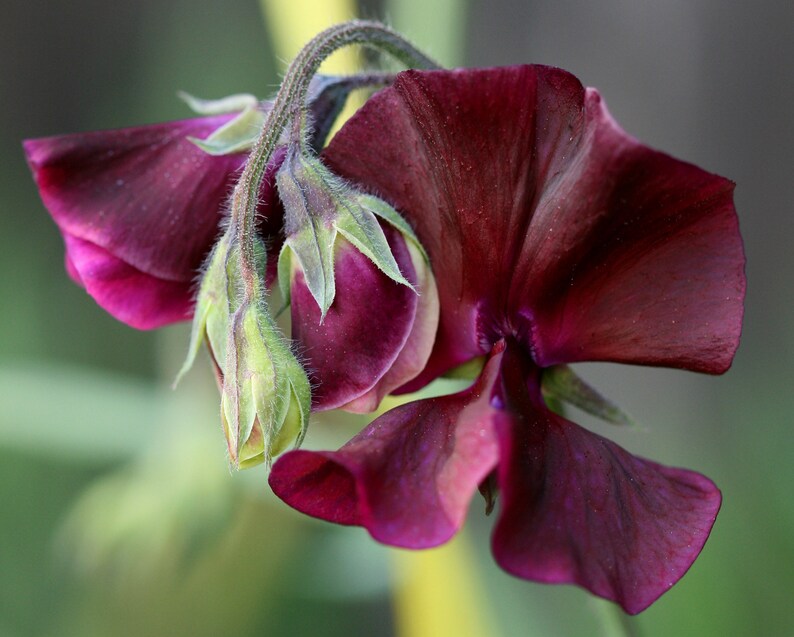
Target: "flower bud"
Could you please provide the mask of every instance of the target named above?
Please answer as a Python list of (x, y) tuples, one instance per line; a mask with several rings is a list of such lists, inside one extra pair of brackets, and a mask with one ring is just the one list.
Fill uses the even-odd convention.
[[(188, 356), (177, 378), (177, 382), (191, 366), (203, 341), (207, 341), (222, 387), (221, 418), (232, 463), (240, 469), (270, 461), (273, 456), (284, 451), (290, 442), (300, 443), (307, 427), (310, 402), (310, 387), (305, 373), (268, 313), (263, 301), (245, 296), (240, 275), (240, 250), (230, 235), (226, 232), (213, 249), (199, 289)], [(263, 282), (266, 260), (264, 247), (258, 242), (255, 258)]]
[(222, 420), (232, 462), (243, 469), (267, 461), (287, 448), (290, 442), (300, 443), (305, 433), (310, 405), (310, 387), (306, 375), (266, 311), (256, 304), (244, 303), (232, 317), (224, 369), (221, 409)]
[(384, 396), (414, 378), (423, 368), (431, 352), (438, 323), (438, 299), (433, 275), (423, 248), (404, 219), (386, 202), (357, 190), (336, 177), (318, 158), (302, 153), (297, 145), (290, 147), (276, 179), (283, 206), (286, 239), (279, 258), (279, 282), (284, 298), (292, 303), (292, 337), (299, 342), (315, 381), (314, 408), (318, 410), (341, 408), (356, 412), (374, 411)]
[(289, 269), (292, 256), (296, 258), (307, 285), (318, 305), (323, 319), (335, 298), (334, 253), (339, 234), (355, 247), (392, 280), (409, 288), (413, 287), (400, 270), (376, 214), (391, 223), (419, 245), (406, 223), (384, 202), (351, 188), (324, 166), (320, 159), (301, 152), (300, 145), (294, 144), (288, 149), (286, 157), (276, 177), (277, 187), (286, 212), (284, 221), (286, 238), (279, 260), (279, 280), (284, 293), (288, 292)]

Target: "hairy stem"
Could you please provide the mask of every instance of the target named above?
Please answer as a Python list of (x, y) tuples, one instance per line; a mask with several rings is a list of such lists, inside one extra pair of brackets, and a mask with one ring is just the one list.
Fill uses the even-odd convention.
[(241, 274), (247, 296), (254, 297), (260, 285), (254, 260), (254, 227), (259, 191), (266, 167), (277, 145), (284, 127), (303, 110), (310, 81), (323, 61), (337, 49), (354, 44), (362, 44), (371, 46), (389, 54), (407, 66), (414, 68), (432, 69), (441, 68), (434, 61), (419, 51), (401, 36), (387, 27), (377, 22), (356, 20), (334, 26), (320, 33), (301, 50), (289, 67), (275, 101), (233, 193), (229, 229), (238, 239), (241, 251)]

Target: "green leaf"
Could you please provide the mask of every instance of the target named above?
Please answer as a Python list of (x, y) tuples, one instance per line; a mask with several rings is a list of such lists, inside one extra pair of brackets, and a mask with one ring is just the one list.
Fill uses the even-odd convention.
[(636, 422), (619, 407), (602, 395), (583, 380), (567, 365), (557, 365), (544, 370), (542, 380), (542, 389), (547, 398), (566, 402), (586, 412), (611, 424), (636, 426)]
[(6, 361), (0, 368), (0, 446), (61, 458), (101, 462), (131, 457), (146, 447), (166, 420), (172, 393), (153, 384), (103, 371), (96, 371), (74, 366)]
[(254, 106), (249, 106), (236, 117), (216, 130), (203, 140), (192, 137), (187, 137), (191, 142), (208, 154), (217, 156), (237, 153), (249, 150), (253, 147), (265, 122), (266, 114)]
[(258, 100), (254, 95), (245, 93), (236, 94), (213, 100), (209, 100), (196, 97), (184, 91), (179, 91), (177, 94), (188, 106), (192, 110), (196, 113), (202, 115), (216, 115), (242, 111), (248, 108), (258, 106)]

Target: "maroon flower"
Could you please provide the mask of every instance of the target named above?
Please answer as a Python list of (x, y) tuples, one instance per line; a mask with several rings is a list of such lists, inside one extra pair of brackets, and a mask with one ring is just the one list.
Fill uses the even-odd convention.
[(216, 238), (224, 206), (246, 154), (210, 156), (194, 145), (186, 137), (204, 138), (234, 116), (222, 115), (140, 127), (28, 140), (23, 145), (44, 203), (63, 234), (66, 248), (66, 262), (68, 273), (94, 297), (98, 304), (119, 320), (139, 329), (150, 329), (192, 317), (193, 284), (201, 264)]
[[(245, 142), (254, 140), (257, 132), (239, 125), (206, 152), (194, 143), (238, 122), (237, 112), (140, 127), (25, 140), (24, 149), (44, 203), (64, 236), (66, 270), (109, 314), (133, 327), (147, 330), (193, 317), (197, 282), (203, 264), (216, 241), (229, 196), (248, 154)], [(374, 410), (384, 395), (418, 375), (428, 358), (435, 334), (437, 306), (432, 276), (424, 261), (399, 233), (386, 227), (400, 269), (421, 294), (392, 280), (346, 241), (334, 253), (341, 291), (322, 322), (299, 272), (295, 272), (292, 299), (293, 335), (316, 388), (313, 399), (315, 409), (343, 408), (358, 412)], [(310, 92), (312, 131), (309, 141), (313, 149), (321, 146), (348, 93), (357, 86), (382, 83), (387, 76), (365, 75), (344, 77), (315, 76)], [(274, 282), (284, 212), (275, 189), (275, 175), (283, 162), (286, 148), (279, 148), (269, 163), (260, 194), (259, 230), (267, 245), (267, 284)], [(199, 110), (214, 103), (187, 97)], [(225, 154), (211, 154), (235, 147), (236, 141), (243, 150)], [(226, 343), (224, 330), (215, 340)], [(371, 308), (371, 314), (361, 313), (361, 307)]]
[(558, 68), (528, 66), (497, 69), (403, 73), (393, 87), (373, 97), (333, 140), (324, 157), (333, 171), (389, 201), (405, 216), (428, 251), (438, 287), (441, 318), (435, 347), (425, 370), (408, 389), (415, 389), (469, 359), (488, 357), (475, 385), (459, 394), (409, 403), (385, 414), (336, 452), (293, 451), (279, 458), (269, 478), (274, 491), (294, 508), (330, 521), (364, 526), (377, 541), (418, 549), (444, 543), (460, 528), (473, 493), (498, 488), (500, 509), (493, 537), (494, 558), (508, 572), (535, 581), (578, 584), (636, 614), (648, 606), (685, 573), (705, 543), (720, 505), (720, 493), (709, 479), (687, 470), (667, 468), (639, 458), (548, 410), (540, 391), (544, 368), (579, 361), (611, 361), (721, 373), (729, 367), (740, 335), (745, 280), (743, 251), (732, 199), (733, 183), (646, 147), (624, 133), (611, 118), (597, 93)]

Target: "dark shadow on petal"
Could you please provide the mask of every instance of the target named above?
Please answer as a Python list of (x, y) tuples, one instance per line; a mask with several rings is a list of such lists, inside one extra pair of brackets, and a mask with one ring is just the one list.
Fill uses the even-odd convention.
[(509, 409), (496, 424), (500, 449), (498, 475), (501, 508), (492, 542), (495, 559), (505, 570), (519, 577), (545, 583), (573, 583), (620, 604), (626, 612), (634, 614), (644, 610), (684, 575), (699, 554), (712, 528), (722, 499), (719, 490), (704, 476), (682, 469), (670, 468), (633, 456), (620, 447), (546, 410), (535, 388), (522, 382), (524, 363), (516, 353), (508, 353), (503, 368), (504, 389)]
[(455, 395), (423, 400), (397, 407), (374, 421), (358, 435), (336, 452), (293, 451), (278, 458), (270, 475), (270, 484), (276, 494), (299, 511), (330, 521), (364, 526), (377, 541), (407, 548), (426, 548), (448, 541), (462, 525), (470, 502), (480, 483), (497, 464), (497, 444), (491, 421), (490, 392), (498, 367), (498, 355), (485, 370), (479, 382), (470, 389)]

